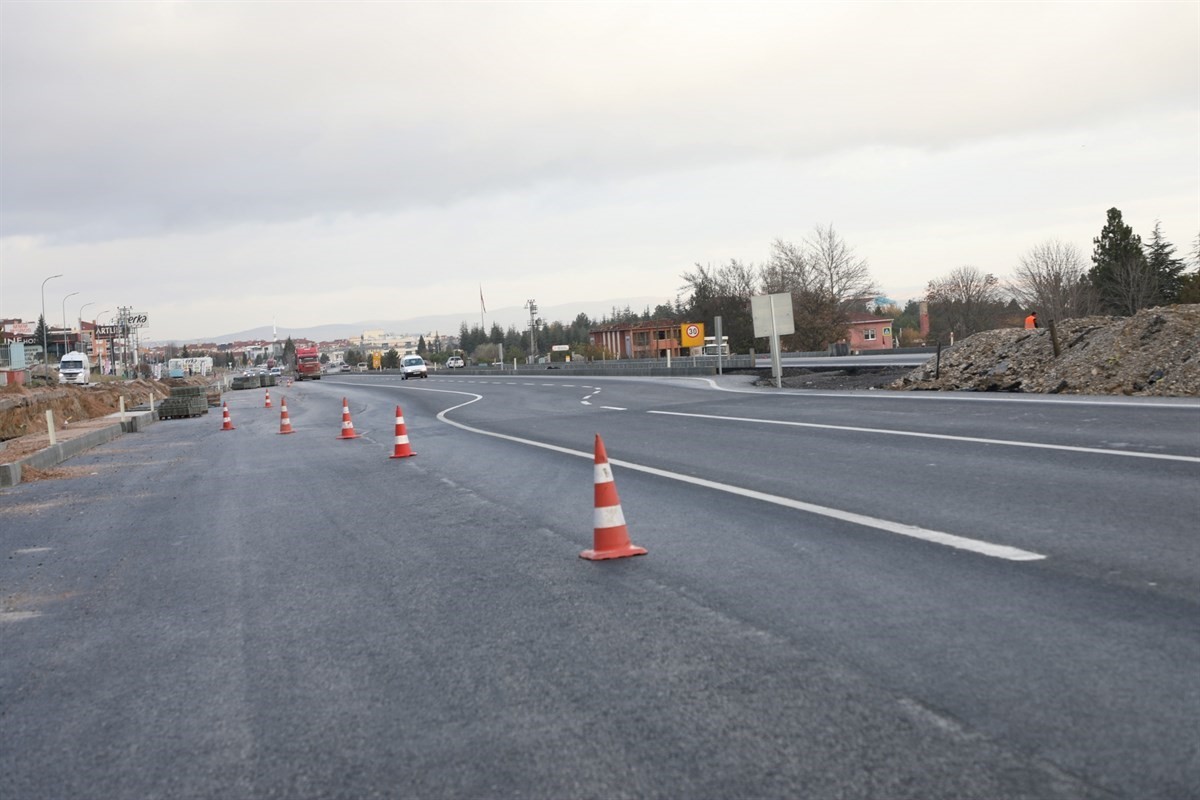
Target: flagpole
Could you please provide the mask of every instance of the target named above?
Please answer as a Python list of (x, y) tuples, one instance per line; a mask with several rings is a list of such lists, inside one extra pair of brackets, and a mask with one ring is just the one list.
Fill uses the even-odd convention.
[(480, 284), (480, 296), (481, 318), (481, 330), (486, 336), (487, 332), (484, 316), (486, 309), (481, 286)]

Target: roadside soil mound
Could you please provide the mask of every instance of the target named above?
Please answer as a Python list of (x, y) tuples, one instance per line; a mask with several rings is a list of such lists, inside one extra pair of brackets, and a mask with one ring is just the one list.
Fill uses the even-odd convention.
[[(35, 434), (45, 434), (47, 430), (45, 412), (51, 409), (57, 428), (109, 415), (120, 410), (120, 398), (124, 397), (127, 410), (146, 403), (152, 395), (156, 402), (169, 396), (170, 386), (167, 382), (139, 379), (138, 380), (106, 382), (83, 386), (59, 385), (44, 387), (32, 387), (16, 385), (0, 387), (0, 441), (7, 441)], [(185, 383), (199, 379), (184, 379)], [(209, 379), (198, 381), (207, 384)]]
[(934, 359), (891, 384), (889, 388), (907, 390), (938, 390), (1156, 396), (1200, 396), (1200, 305), (1180, 305), (1145, 309), (1130, 317), (1089, 317), (1066, 320), (1055, 324), (1060, 354), (1056, 358), (1050, 330), (1002, 329), (977, 333), (942, 353), (939, 371)]

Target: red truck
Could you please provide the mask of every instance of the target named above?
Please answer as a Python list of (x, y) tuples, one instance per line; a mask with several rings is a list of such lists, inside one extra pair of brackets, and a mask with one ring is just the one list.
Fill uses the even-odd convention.
[(321, 367), (318, 348), (314, 347), (295, 347), (296, 361), (295, 373), (297, 382), (306, 379), (321, 380)]

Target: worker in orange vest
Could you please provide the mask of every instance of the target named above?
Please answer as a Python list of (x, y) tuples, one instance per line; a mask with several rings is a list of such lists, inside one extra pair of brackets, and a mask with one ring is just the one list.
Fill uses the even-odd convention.
[(1025, 329), (1036, 329), (1040, 327), (1038, 323), (1036, 311), (1031, 311), (1029, 315), (1026, 317), (1024, 325)]

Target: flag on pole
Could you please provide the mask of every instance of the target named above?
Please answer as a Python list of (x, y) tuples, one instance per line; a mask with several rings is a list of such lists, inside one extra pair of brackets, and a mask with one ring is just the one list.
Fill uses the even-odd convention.
[(480, 287), (480, 296), (481, 312), (486, 313), (486, 306), (485, 304), (481, 286)]

